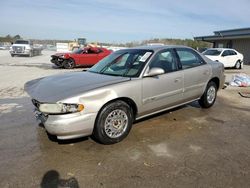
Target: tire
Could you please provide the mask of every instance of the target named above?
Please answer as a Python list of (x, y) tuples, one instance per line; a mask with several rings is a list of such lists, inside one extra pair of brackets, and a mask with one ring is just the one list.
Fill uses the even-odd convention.
[(53, 63), (58, 67), (60, 68), (63, 67), (62, 63), (57, 62)]
[(241, 69), (241, 64), (240, 60), (238, 60), (235, 65), (235, 69)]
[(32, 57), (33, 56), (33, 52), (31, 51), (30, 50), (29, 57)]
[(11, 57), (14, 57), (14, 54), (11, 54)]
[(71, 69), (75, 67), (75, 61), (72, 59), (66, 59), (68, 60), (64, 60), (62, 64), (65, 69)]
[(210, 81), (207, 85), (206, 89), (204, 93), (200, 99), (198, 101), (199, 103), (202, 108), (210, 108), (214, 103), (216, 99), (217, 95), (217, 91), (218, 89), (216, 84), (214, 83), (216, 82)]
[(94, 140), (95, 140), (100, 143), (108, 145), (109, 144), (114, 144), (119, 142), (123, 140), (129, 133), (131, 129), (133, 121), (133, 115), (132, 110), (128, 104), (123, 101), (118, 100), (118, 101), (113, 102), (108, 104), (102, 108), (97, 117), (93, 133)]

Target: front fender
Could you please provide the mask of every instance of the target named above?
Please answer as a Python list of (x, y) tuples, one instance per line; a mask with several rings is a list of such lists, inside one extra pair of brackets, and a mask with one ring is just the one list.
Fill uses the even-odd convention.
[[(125, 98), (129, 99), (135, 103), (137, 108), (139, 112), (140, 111), (141, 103), (141, 82), (142, 81), (138, 80), (136, 81), (128, 81), (112, 85), (94, 90), (88, 92), (78, 96), (74, 97), (62, 101), (60, 102), (69, 103), (80, 103), (84, 105), (84, 113), (98, 113), (101, 108), (106, 104), (111, 101), (121, 98)], [(133, 88), (138, 88), (136, 89)]]

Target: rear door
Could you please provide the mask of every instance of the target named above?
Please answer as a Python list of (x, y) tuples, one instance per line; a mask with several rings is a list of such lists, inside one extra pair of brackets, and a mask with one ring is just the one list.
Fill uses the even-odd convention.
[(176, 105), (182, 101), (183, 87), (183, 75), (182, 71), (178, 69), (176, 56), (172, 50), (168, 49), (157, 53), (149, 65), (148, 70), (152, 68), (157, 67), (162, 68), (165, 72), (165, 74), (160, 75), (152, 77), (144, 77), (142, 80), (142, 99), (144, 115), (145, 114), (172, 106)]
[(211, 66), (206, 63), (200, 56), (198, 53), (191, 49), (185, 48), (176, 48), (176, 51), (179, 62), (182, 66), (183, 74), (183, 84), (184, 82), (183, 98), (186, 102), (189, 101), (199, 98), (203, 93), (207, 84), (208, 81), (212, 73)]

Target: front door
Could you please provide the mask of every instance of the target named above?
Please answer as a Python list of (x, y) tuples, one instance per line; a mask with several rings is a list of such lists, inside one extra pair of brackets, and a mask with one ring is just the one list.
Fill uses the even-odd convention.
[(147, 114), (151, 112), (163, 109), (172, 106), (176, 105), (182, 101), (183, 87), (183, 74), (181, 70), (178, 70), (177, 65), (176, 57), (172, 50), (164, 50), (155, 55), (155, 56), (149, 65), (149, 70), (155, 67), (162, 68), (165, 72), (165, 74), (160, 75), (152, 77), (144, 77), (142, 81), (142, 95), (143, 111), (142, 115)]
[(221, 53), (221, 57), (220, 62), (224, 64), (224, 67), (230, 67), (230, 55), (229, 50), (224, 50), (222, 54)]
[(90, 48), (88, 49), (87, 50), (85, 54), (83, 54), (80, 58), (80, 64), (83, 65), (93, 65), (95, 64), (99, 61), (98, 52), (99, 51), (93, 50)]

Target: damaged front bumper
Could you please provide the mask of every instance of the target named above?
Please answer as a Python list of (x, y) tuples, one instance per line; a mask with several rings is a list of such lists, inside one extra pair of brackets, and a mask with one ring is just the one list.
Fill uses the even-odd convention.
[(58, 139), (63, 140), (77, 138), (91, 135), (93, 131), (95, 120), (97, 114), (95, 113), (91, 113), (87, 114), (77, 113), (58, 115), (47, 115), (41, 112), (36, 109), (35, 111), (34, 109), (34, 114), (38, 122), (43, 124), (46, 130), (51, 134), (57, 136)]
[(52, 63), (58, 66), (62, 66), (63, 62), (65, 59), (57, 56), (51, 56), (51, 61), (50, 59), (51, 63)]

